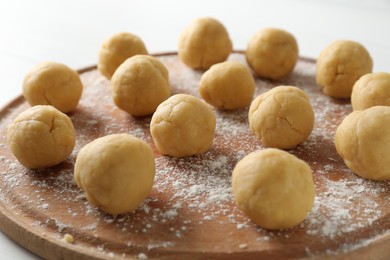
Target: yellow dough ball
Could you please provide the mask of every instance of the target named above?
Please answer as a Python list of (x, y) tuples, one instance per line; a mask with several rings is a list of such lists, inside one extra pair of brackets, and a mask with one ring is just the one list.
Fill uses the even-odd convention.
[(73, 111), (77, 106), (81, 96), (83, 87), (78, 73), (74, 70), (63, 64), (54, 62), (43, 62), (31, 69), (26, 75), (23, 81), (23, 95), (27, 101), (31, 106), (40, 105), (49, 105), (53, 106), (62, 112), (67, 113)]
[(294, 36), (288, 32), (277, 28), (265, 28), (254, 35), (249, 41), (246, 52), (246, 60), (257, 76), (272, 79), (279, 79), (286, 76), (292, 72), (298, 59), (298, 45)]
[(354, 172), (358, 175), (364, 178), (376, 180), (383, 180), (390, 179), (390, 127), (390, 107), (386, 106), (376, 106), (353, 112), (344, 119), (337, 129), (335, 136), (335, 143), (338, 154), (343, 158), (346, 165)]
[(368, 73), (371, 73), (373, 64), (372, 60), (367, 50), (360, 44), (354, 41), (340, 40), (334, 42), (328, 46), (321, 52), (316, 64), (316, 80), (318, 85), (320, 85), (324, 93), (329, 96), (339, 98), (349, 98), (351, 95), (352, 89), (356, 81), (362, 76)]
[(255, 152), (246, 156), (238, 162), (233, 171), (232, 178), (232, 188), (234, 197), (237, 205), (253, 222), (262, 227), (268, 229), (283, 229), (292, 227), (302, 222), (308, 213), (313, 207), (315, 195), (315, 186), (313, 181), (312, 172), (308, 164), (287, 152), (272, 148)]
[(115, 104), (121, 109), (134, 116), (143, 116), (152, 114), (160, 103), (167, 99), (170, 95), (170, 88), (168, 71), (162, 63), (156, 58), (146, 55), (135, 55), (124, 62), (115, 72), (111, 80), (112, 97)]
[(201, 154), (207, 151), (212, 146), (216, 124), (216, 116), (210, 107), (201, 100), (193, 96), (185, 94), (178, 94), (171, 97), (159, 105), (151, 120), (150, 127), (151, 134), (155, 144), (160, 153), (176, 157), (184, 157)]
[(296, 87), (288, 86), (280, 86), (272, 89), (254, 99), (251, 104), (249, 111), (249, 123), (251, 129), (265, 146), (283, 149), (290, 149), (305, 141), (309, 137), (314, 125), (314, 113), (308, 98), (304, 91)]
[(235, 61), (228, 61), (213, 65), (210, 69), (203, 74), (200, 81), (199, 90), (200, 94), (205, 100), (207, 102), (217, 108), (232, 110), (244, 107), (251, 103), (255, 89), (255, 83), (252, 75), (246, 67), (240, 63)]
[(178, 53), (180, 58), (184, 64), (194, 69), (207, 69), (214, 64), (225, 61), (232, 51), (232, 44), (227, 31), (221, 23), (215, 19), (211, 18), (201, 18), (193, 21), (189, 24), (181, 34), (179, 38)]
[(97, 206), (102, 210), (111, 214), (121, 214), (135, 210), (145, 199), (150, 193), (153, 185), (155, 174), (155, 164), (153, 151), (149, 145), (143, 141), (129, 134), (113, 134), (96, 139), (83, 147), (78, 154), (75, 165), (74, 176), (78, 186), (84, 191), (89, 202)]
[(99, 52), (98, 70), (107, 78), (111, 79), (112, 76), (117, 68), (127, 59), (135, 55), (140, 54), (149, 54), (142, 40), (137, 36), (133, 34), (124, 32), (112, 35), (108, 40), (106, 40), (103, 44)]
[(28, 109), (17, 116), (8, 129), (7, 136), (8, 141), (11, 151), (20, 163), (28, 168), (42, 168), (54, 166), (64, 161), (71, 153), (75, 145), (75, 132), (74, 127), (69, 117), (52, 106), (44, 105), (38, 105)]
[(358, 110), (362, 110), (374, 106), (382, 105), (385, 106), (390, 106), (390, 73), (382, 72), (376, 73), (370, 73), (363, 76), (355, 83), (352, 90), (351, 101), (352, 106), (354, 111)]

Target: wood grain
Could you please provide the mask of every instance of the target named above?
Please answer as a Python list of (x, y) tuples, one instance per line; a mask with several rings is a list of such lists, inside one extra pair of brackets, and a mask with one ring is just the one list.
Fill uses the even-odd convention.
[[(307, 161), (312, 168), (316, 186), (317, 198), (312, 212), (302, 224), (289, 230), (269, 231), (257, 227), (236, 208), (228, 187), (231, 171), (238, 160), (251, 151), (264, 148), (247, 127), (247, 108), (233, 112), (215, 111), (219, 120), (213, 148), (204, 155), (185, 159), (176, 159), (160, 155), (154, 146), (149, 131), (150, 117), (134, 118), (114, 106), (110, 97), (109, 82), (99, 74), (94, 66), (79, 71), (84, 85), (84, 92), (78, 108), (70, 116), (75, 126), (77, 134), (76, 148), (70, 157), (60, 165), (44, 170), (29, 170), (20, 165), (11, 154), (7, 145), (6, 134), (7, 125), (22, 111), (29, 107), (21, 96), (0, 110), (0, 229), (22, 246), (44, 258), (51, 259), (115, 259), (144, 257), (166, 259), (258, 259), (263, 258), (282, 259), (289, 258), (354, 259), (359, 256), (368, 259), (389, 259), (390, 227), (389, 182), (375, 182), (361, 179), (346, 168), (336, 152), (332, 140), (335, 128), (351, 110), (349, 101), (332, 99), (323, 95), (314, 80), (315, 61), (301, 57), (293, 74), (279, 82), (256, 78), (256, 96), (277, 85), (293, 85), (301, 87), (309, 96), (316, 114), (315, 129), (308, 141), (290, 152)], [(152, 192), (146, 202), (134, 212), (117, 216), (111, 216), (90, 205), (73, 180), (73, 166), (78, 150), (87, 143), (98, 137), (119, 132), (130, 133), (150, 143), (155, 150), (157, 165), (157, 178)], [(199, 96), (196, 88), (202, 72), (189, 69), (180, 62), (174, 52), (157, 55), (170, 71), (170, 79), (173, 93), (187, 93)], [(229, 58), (246, 64), (242, 53), (235, 53)], [(70, 234), (76, 239), (74, 244), (65, 243), (62, 239), (65, 234)], [(221, 198), (211, 192), (222, 188), (226, 197)], [(197, 184), (203, 194), (191, 194)]]

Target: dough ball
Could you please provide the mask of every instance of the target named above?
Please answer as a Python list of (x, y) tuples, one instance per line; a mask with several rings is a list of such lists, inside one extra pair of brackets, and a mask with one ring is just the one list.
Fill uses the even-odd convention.
[(32, 106), (39, 105), (49, 105), (53, 106), (62, 112), (67, 113), (73, 111), (77, 106), (81, 96), (83, 87), (78, 73), (74, 70), (63, 64), (54, 62), (44, 62), (39, 64), (30, 70), (25, 77), (23, 83), (23, 94), (28, 103)]
[(339, 155), (343, 158), (346, 165), (354, 172), (358, 175), (364, 178), (376, 180), (383, 180), (390, 179), (390, 131), (390, 107), (386, 106), (375, 106), (366, 109), (353, 112), (346, 117), (339, 126), (336, 131), (335, 138), (336, 149)]
[(351, 101), (352, 106), (354, 111), (358, 110), (362, 110), (374, 106), (382, 105), (385, 106), (390, 106), (390, 73), (379, 72), (377, 73), (370, 73), (363, 76), (355, 83), (352, 90)]
[(19, 114), (8, 128), (7, 137), (10, 148), (13, 154), (21, 164), (28, 168), (44, 168), (56, 165), (64, 161), (71, 153), (75, 145), (75, 132), (74, 127), (69, 117), (52, 106), (44, 105), (36, 105)]
[(216, 116), (210, 107), (201, 100), (193, 96), (185, 94), (178, 94), (171, 97), (159, 105), (151, 120), (150, 128), (152, 137), (157, 148), (162, 154), (178, 157), (184, 157), (201, 154), (207, 151), (212, 146), (216, 124)]
[(214, 64), (225, 61), (232, 51), (232, 44), (227, 31), (221, 23), (215, 19), (211, 18), (201, 18), (195, 20), (187, 26), (181, 34), (179, 38), (178, 54), (183, 63), (194, 69), (208, 69)]
[(294, 36), (288, 32), (280, 29), (272, 28), (266, 28), (256, 33), (250, 40), (246, 52), (246, 60), (257, 76), (272, 79), (280, 79), (292, 72), (298, 59), (298, 45)]
[(296, 87), (288, 86), (280, 86), (272, 89), (253, 100), (249, 110), (249, 123), (252, 130), (265, 146), (283, 149), (290, 149), (305, 141), (309, 137), (314, 125), (314, 113), (308, 98), (304, 91)]
[(148, 54), (147, 50), (143, 42), (139, 37), (135, 35), (130, 33), (123, 32), (112, 35), (108, 40), (106, 40), (103, 44), (99, 52), (98, 70), (107, 78), (110, 79), (118, 67), (127, 59), (135, 55), (140, 54)]
[(136, 55), (126, 60), (115, 72), (111, 80), (112, 97), (115, 104), (121, 109), (134, 116), (143, 116), (152, 114), (160, 103), (167, 99), (170, 95), (170, 88), (168, 71), (158, 59), (147, 55)]
[(207, 102), (217, 108), (232, 110), (244, 107), (251, 103), (255, 89), (255, 83), (252, 75), (246, 67), (240, 63), (235, 61), (227, 61), (225, 62), (213, 65), (208, 71), (203, 74), (200, 81), (199, 90), (201, 95), (205, 100)]
[(361, 76), (371, 72), (373, 64), (372, 60), (367, 50), (360, 44), (356, 42), (344, 40), (341, 40), (334, 42), (328, 46), (321, 52), (316, 64), (316, 79), (318, 86), (319, 84), (326, 95), (338, 98), (350, 98), (352, 90), (354, 84)]
[(267, 229), (283, 229), (292, 227), (302, 222), (308, 213), (313, 207), (315, 195), (315, 186), (313, 181), (312, 172), (308, 164), (287, 152), (272, 148), (251, 153), (238, 162), (233, 171), (232, 176), (232, 187), (233, 193), (237, 206), (253, 221), (258, 225)]
[(89, 202), (97, 206), (102, 210), (111, 214), (121, 214), (135, 210), (144, 200), (150, 193), (153, 185), (155, 174), (155, 167), (154, 154), (150, 146), (143, 141), (128, 134), (113, 134), (96, 139), (83, 147), (77, 155), (75, 166), (74, 176), (78, 186), (84, 191)]

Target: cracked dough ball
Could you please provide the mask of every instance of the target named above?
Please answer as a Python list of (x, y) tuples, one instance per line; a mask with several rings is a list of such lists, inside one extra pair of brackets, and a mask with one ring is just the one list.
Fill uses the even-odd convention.
[(150, 193), (153, 185), (155, 174), (155, 164), (153, 151), (149, 145), (143, 141), (129, 134), (113, 134), (96, 139), (83, 147), (78, 154), (75, 164), (74, 176), (78, 186), (84, 191), (89, 202), (97, 206), (105, 212), (112, 214), (121, 214), (135, 210), (145, 199)]
[(356, 81), (362, 76), (368, 73), (371, 73), (373, 64), (372, 60), (367, 50), (360, 44), (356, 42), (344, 40), (341, 40), (334, 42), (328, 46), (321, 52), (316, 64), (316, 81), (318, 85), (320, 85), (324, 93), (329, 96), (339, 98), (349, 98), (351, 95), (352, 89)]
[(272, 79), (279, 79), (286, 76), (292, 72), (298, 59), (298, 45), (294, 36), (288, 32), (280, 29), (272, 28), (265, 28), (254, 35), (249, 41), (246, 52), (246, 60), (257, 76)]
[(63, 64), (54, 62), (43, 62), (31, 69), (26, 75), (23, 82), (23, 95), (27, 101), (31, 106), (40, 105), (49, 105), (53, 106), (62, 112), (67, 113), (73, 111), (77, 106), (81, 96), (83, 87), (78, 73), (74, 70)]
[(225, 61), (232, 51), (232, 44), (227, 31), (221, 23), (215, 19), (211, 18), (202, 18), (192, 21), (181, 34), (179, 38), (178, 54), (183, 63), (194, 69), (207, 69), (217, 63)]
[(178, 157), (184, 157), (201, 154), (207, 151), (212, 146), (216, 124), (216, 116), (210, 107), (201, 100), (193, 96), (185, 94), (178, 94), (171, 97), (159, 105), (151, 120), (150, 128), (152, 137), (157, 148), (162, 154)]
[(390, 179), (390, 131), (390, 107), (386, 106), (375, 106), (366, 109), (353, 112), (346, 117), (344, 119), (337, 129), (335, 136), (335, 143), (338, 154), (343, 158), (346, 165), (354, 172), (358, 175), (364, 178), (376, 180), (383, 180)]
[(200, 94), (205, 100), (207, 102), (217, 108), (232, 110), (244, 107), (251, 103), (255, 89), (255, 83), (252, 75), (246, 67), (240, 63), (235, 61), (228, 61), (213, 65), (210, 69), (203, 74), (200, 81), (199, 90)]
[(290, 149), (305, 141), (309, 137), (314, 125), (314, 113), (308, 98), (304, 91), (296, 87), (288, 86), (280, 86), (272, 89), (253, 100), (249, 110), (249, 123), (252, 130), (265, 146), (283, 149)]
[(251, 153), (238, 162), (233, 171), (232, 176), (232, 187), (233, 193), (237, 206), (253, 221), (258, 225), (267, 229), (283, 229), (292, 227), (301, 223), (312, 208), (314, 203), (315, 193), (315, 186), (313, 181), (312, 172), (308, 164), (289, 153), (284, 151), (272, 148), (267, 149)]
[(386, 106), (390, 106), (390, 73), (382, 72), (376, 73), (370, 73), (363, 76), (355, 83), (353, 89), (352, 88), (351, 103), (354, 111), (359, 110), (363, 110), (370, 107), (375, 106), (381, 105)]
[(98, 70), (107, 78), (110, 79), (118, 67), (127, 59), (135, 55), (140, 54), (149, 54), (142, 40), (137, 36), (133, 34), (124, 32), (112, 35), (108, 40), (106, 40), (103, 44), (99, 52)]
[(160, 103), (167, 99), (170, 95), (170, 88), (168, 71), (162, 63), (156, 58), (146, 55), (136, 55), (126, 60), (115, 72), (111, 80), (112, 97), (115, 104), (121, 109), (134, 116), (144, 116), (152, 114)]
[(64, 161), (71, 153), (75, 145), (75, 132), (74, 127), (69, 117), (53, 107), (46, 105), (36, 105), (19, 114), (8, 128), (7, 137), (10, 148), (13, 154), (21, 164), (28, 168), (44, 168), (56, 165)]

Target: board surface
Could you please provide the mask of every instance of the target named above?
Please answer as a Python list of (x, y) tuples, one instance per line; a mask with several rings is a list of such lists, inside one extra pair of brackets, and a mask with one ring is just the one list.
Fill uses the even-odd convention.
[[(200, 156), (181, 159), (177, 159), (160, 155), (153, 144), (149, 131), (150, 117), (135, 118), (116, 108), (111, 100), (109, 82), (93, 67), (79, 71), (84, 87), (82, 98), (76, 110), (69, 115), (75, 126), (77, 138), (75, 150), (65, 162), (57, 166), (41, 170), (27, 170), (10, 153), (6, 138), (7, 127), (18, 114), (30, 106), (20, 96), (0, 111), (0, 228), (19, 244), (44, 258), (57, 259), (155, 258), (184, 259), (258, 259), (268, 257), (273, 259), (294, 258), (349, 258), (366, 256), (375, 259), (388, 259), (390, 255), (390, 181), (377, 182), (363, 179), (352, 173), (337, 154), (333, 142), (334, 132), (340, 122), (352, 110), (349, 101), (333, 99), (324, 95), (315, 82), (315, 60), (300, 58), (293, 73), (279, 82), (256, 78), (256, 96), (278, 85), (291, 85), (299, 87), (307, 93), (315, 113), (315, 127), (309, 139), (290, 152), (304, 160), (311, 166), (316, 186), (316, 197), (314, 207), (304, 222), (295, 228), (281, 231), (268, 231), (256, 226), (235, 206), (231, 190), (231, 173), (236, 163), (248, 153), (264, 148), (249, 129), (247, 116), (248, 108), (235, 111), (215, 111), (217, 116), (217, 127), (214, 143), (210, 151)], [(157, 172), (152, 192), (145, 202), (134, 212), (116, 216), (109, 215), (90, 205), (73, 179), (74, 161), (81, 147), (96, 138), (112, 133), (129, 133), (150, 143), (155, 151)], [(169, 70), (172, 93), (188, 93), (199, 97), (197, 89), (202, 72), (193, 70), (183, 65), (174, 52), (156, 55)], [(228, 58), (246, 64), (244, 54), (235, 52)], [(62, 239), (66, 233), (72, 235), (76, 241), (72, 244), (67, 243)]]

